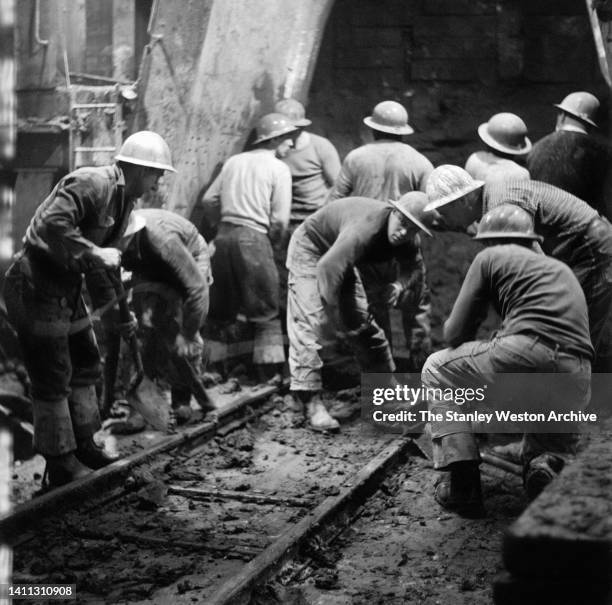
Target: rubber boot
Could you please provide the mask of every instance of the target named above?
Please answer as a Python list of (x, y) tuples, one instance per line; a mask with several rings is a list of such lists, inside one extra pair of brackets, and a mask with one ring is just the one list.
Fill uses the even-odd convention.
[(91, 468), (96, 470), (104, 467), (118, 460), (119, 456), (106, 451), (104, 447), (97, 444), (92, 436), (87, 439), (81, 439), (77, 440), (77, 449), (75, 454), (79, 461)]
[(52, 489), (82, 478), (93, 472), (93, 469), (81, 463), (76, 457), (74, 452), (70, 452), (57, 456), (46, 456), (46, 462), (45, 477), (43, 480), (43, 487), (47, 489)]
[(93, 436), (101, 427), (100, 418), (95, 387), (91, 386), (73, 386), (68, 400), (76, 442), (76, 448), (75, 455), (79, 461), (91, 468), (98, 469), (118, 460), (118, 456), (110, 454), (103, 447), (96, 444)]
[(477, 462), (459, 462), (449, 465), (449, 472), (444, 473), (436, 482), (434, 498), (443, 508), (468, 518), (479, 518), (484, 516), (485, 512), (482, 497), (480, 474)]

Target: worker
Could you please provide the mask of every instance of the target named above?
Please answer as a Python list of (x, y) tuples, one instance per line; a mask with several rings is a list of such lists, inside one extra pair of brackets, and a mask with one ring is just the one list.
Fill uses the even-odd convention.
[[(501, 204), (486, 213), (480, 222), (476, 238), (487, 246), (473, 260), (449, 317), (444, 325), (444, 339), (448, 347), (431, 355), (423, 367), (422, 380), (424, 387), (441, 390), (472, 386), (485, 389), (488, 395), (483, 403), (499, 410), (540, 412), (582, 410), (589, 403), (592, 348), (590, 341), (586, 301), (577, 279), (567, 265), (534, 249), (533, 243), (542, 239), (533, 231), (531, 215), (514, 204)], [(445, 508), (466, 516), (480, 516), (484, 513), (480, 482), (478, 446), (469, 419), (450, 417), (447, 412), (477, 410), (479, 403), (457, 405), (455, 399), (434, 397), (428, 401), (429, 411), (437, 417), (430, 423), (433, 448), (434, 468), (442, 472), (435, 489), (435, 499)], [(529, 433), (524, 436), (522, 452), (524, 484), (529, 497), (533, 498), (552, 480), (575, 449), (576, 439), (556, 440), (549, 435)], [(479, 325), (485, 317), (489, 302), (501, 316), (501, 327), (490, 340), (474, 340)], [(544, 373), (557, 373), (549, 380)]]
[(370, 115), (362, 120), (372, 132), (374, 141), (352, 150), (345, 158), (339, 175), (329, 195), (330, 200), (354, 196), (367, 197), (384, 201), (397, 200), (405, 193), (418, 190), (425, 191), (426, 181), (433, 167), (428, 159), (411, 146), (403, 142), (403, 137), (412, 134), (414, 130), (408, 123), (408, 115), (402, 104), (388, 100), (377, 104)]
[(260, 379), (276, 381), (280, 378), (285, 358), (279, 310), (279, 280), (274, 258), (273, 248), (280, 246), (288, 224), (291, 206), (291, 173), (289, 167), (281, 160), (290, 150), (298, 130), (286, 116), (275, 112), (261, 117), (256, 128), (255, 148), (229, 158), (218, 175), (204, 195), (203, 205), (220, 205), (220, 225), (214, 241), (215, 252), (212, 259), (213, 284), (211, 290), (210, 317), (221, 322), (233, 322), (240, 310), (254, 327), (253, 361)]
[(612, 372), (612, 355), (610, 351), (610, 324), (612, 312), (612, 225), (585, 202), (566, 192), (551, 185), (537, 181), (512, 181), (490, 184), (475, 180), (464, 170), (456, 166), (442, 165), (433, 171), (428, 182), (429, 210), (437, 209), (441, 216), (439, 228), (464, 232), (487, 211), (503, 203), (515, 204), (528, 212), (534, 222), (536, 233), (543, 235), (542, 247), (544, 252), (566, 263), (574, 272), (584, 291), (588, 307), (591, 339), (596, 355), (593, 372)]
[(597, 126), (595, 119), (600, 107), (598, 99), (589, 92), (571, 92), (560, 104), (556, 104), (557, 116), (555, 130), (535, 143), (533, 148), (527, 158), (527, 166), (533, 179), (545, 182), (565, 190), (577, 197), (585, 201), (601, 214), (610, 219), (612, 215), (612, 190), (608, 172), (612, 159), (612, 151), (608, 142), (601, 136), (596, 134)]
[[(427, 179), (433, 168), (431, 162), (414, 148), (403, 142), (403, 137), (415, 132), (408, 122), (408, 115), (404, 107), (398, 102), (387, 100), (377, 104), (370, 115), (363, 120), (372, 132), (374, 140), (350, 152), (344, 160), (340, 174), (330, 193), (330, 200), (353, 196), (368, 197), (382, 201), (397, 200), (406, 193), (413, 191), (425, 191)], [(415, 306), (400, 307), (403, 329), (409, 354), (408, 367), (413, 371), (419, 371), (431, 348), (431, 311), (428, 289), (421, 289), (421, 299), (418, 305), (420, 310), (415, 313)], [(389, 287), (399, 279), (399, 268), (395, 261), (369, 265), (363, 268), (362, 279), (375, 320), (383, 329), (389, 342), (393, 345), (390, 313), (385, 294)]]
[[(305, 117), (304, 106), (294, 98), (287, 98), (276, 103), (273, 111), (287, 116), (298, 130), (293, 147), (282, 159), (290, 169), (292, 178), (292, 194), (291, 209), (288, 228), (282, 243), (277, 249), (276, 261), (279, 274), (281, 310), (286, 312), (287, 282), (286, 256), (289, 239), (297, 227), (309, 216), (325, 203), (330, 189), (333, 185), (340, 171), (340, 158), (334, 145), (326, 138), (305, 130), (313, 122)], [(283, 318), (287, 313), (280, 313)]]
[[(320, 396), (322, 387), (321, 372), (322, 363), (319, 353), (323, 344), (325, 321), (333, 325), (356, 350), (357, 359), (364, 372), (394, 372), (395, 366), (385, 334), (368, 311), (368, 302), (356, 267), (371, 262), (387, 261), (392, 258), (401, 258), (403, 263), (411, 266), (416, 281), (424, 282), (424, 270), (418, 235), (419, 230), (430, 233), (424, 221), (434, 220), (434, 213), (425, 214), (422, 209), (429, 202), (423, 192), (411, 192), (396, 202), (384, 203), (369, 198), (351, 197), (326, 205), (308, 218), (295, 232), (290, 241), (287, 262), (289, 272), (288, 289), (288, 326), (291, 387), (294, 398), (304, 404), (310, 427), (317, 431), (338, 430), (339, 424), (329, 413)], [(396, 301), (406, 293), (401, 285), (388, 294)]]
[(132, 273), (133, 304), (143, 336), (143, 363), (146, 374), (151, 379), (160, 378), (170, 384), (171, 404), (178, 425), (188, 421), (192, 414), (190, 403), (192, 393), (191, 380), (180, 360), (186, 360), (199, 375), (202, 371), (203, 342), (200, 332), (207, 317), (209, 305), (209, 287), (212, 282), (210, 259), (207, 243), (190, 221), (173, 212), (161, 209), (138, 209), (131, 214), (135, 225), (131, 231), (129, 242), (123, 245), (122, 266)]
[(324, 204), (331, 188), (339, 174), (341, 165), (338, 153), (334, 145), (327, 138), (305, 130), (313, 122), (305, 117), (304, 107), (298, 100), (287, 98), (276, 103), (274, 111), (287, 116), (298, 130), (293, 147), (282, 159), (289, 167), (292, 175), (292, 198), (289, 228), (291, 234), (299, 224)]
[(502, 180), (522, 180), (530, 178), (528, 170), (518, 162), (531, 150), (531, 143), (527, 135), (527, 128), (523, 120), (518, 116), (512, 113), (498, 113), (491, 117), (488, 122), (481, 124), (478, 129), (478, 135), (487, 148), (471, 154), (465, 165), (465, 170), (475, 179), (491, 183)]
[(37, 209), (25, 234), (23, 248), (7, 272), (4, 293), (9, 316), (18, 333), (26, 366), (32, 385), (34, 425), (34, 446), (46, 459), (46, 480), (48, 487), (57, 487), (114, 461), (94, 440), (94, 433), (101, 428), (95, 386), (100, 377), (100, 354), (82, 294), (84, 273), (89, 294), (94, 305), (113, 296), (112, 275), (117, 275), (122, 255), (117, 247), (125, 230), (135, 201), (146, 192), (156, 188), (165, 170), (174, 172), (168, 146), (161, 136), (151, 131), (140, 131), (128, 137), (121, 147), (113, 165), (80, 168), (63, 177)]

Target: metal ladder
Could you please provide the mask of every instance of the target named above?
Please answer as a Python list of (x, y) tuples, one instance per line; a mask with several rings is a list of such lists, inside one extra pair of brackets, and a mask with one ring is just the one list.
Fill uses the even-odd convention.
[[(70, 112), (71, 124), (69, 132), (69, 160), (70, 164), (69, 169), (71, 171), (83, 165), (92, 165), (91, 163), (79, 161), (83, 154), (91, 154), (96, 152), (117, 153), (123, 141), (123, 125), (122, 106), (120, 102), (95, 103), (73, 103), (73, 91), (70, 89)], [(81, 137), (76, 126), (80, 120), (79, 111), (84, 110), (100, 111), (111, 108), (114, 112), (113, 117), (113, 124), (114, 146), (86, 146), (80, 145)]]

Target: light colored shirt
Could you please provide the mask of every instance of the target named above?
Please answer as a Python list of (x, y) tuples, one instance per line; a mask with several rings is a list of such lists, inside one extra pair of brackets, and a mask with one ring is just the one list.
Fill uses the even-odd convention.
[(291, 203), (291, 174), (287, 165), (275, 157), (275, 150), (256, 149), (235, 155), (227, 160), (218, 176), (208, 189), (204, 197), (205, 203), (220, 202), (221, 221), (248, 227), (263, 233), (284, 231), (288, 225)]
[(521, 180), (527, 180), (531, 177), (529, 171), (512, 160), (498, 156), (488, 151), (479, 151), (472, 154), (468, 159), (465, 165), (465, 170), (475, 179), (490, 183), (510, 180), (514, 181)]
[(321, 136), (307, 132), (302, 132), (296, 141), (294, 149), (290, 150), (283, 160), (290, 168), (292, 176), (292, 203), (290, 221), (296, 223), (301, 222), (325, 203), (330, 189), (334, 183), (340, 171), (341, 165), (337, 150), (329, 140)]
[(398, 200), (403, 194), (413, 191), (425, 191), (426, 181), (434, 166), (426, 157), (410, 146), (399, 141), (381, 139), (362, 146), (352, 151), (346, 156), (339, 176), (329, 195), (329, 201), (351, 196), (368, 197), (383, 201)]

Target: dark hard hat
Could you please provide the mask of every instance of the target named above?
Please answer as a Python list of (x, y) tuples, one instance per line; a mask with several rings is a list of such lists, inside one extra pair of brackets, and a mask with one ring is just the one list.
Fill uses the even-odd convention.
[(305, 110), (303, 104), (292, 98), (288, 98), (279, 101), (275, 104), (274, 111), (288, 117), (296, 127), (305, 127), (311, 124), (311, 120), (305, 118)]
[(573, 117), (578, 119), (597, 128), (597, 124), (593, 120), (599, 109), (600, 105), (598, 100), (595, 96), (587, 92), (581, 91), (571, 93), (562, 100), (561, 104), (555, 104), (556, 107)]
[(516, 239), (526, 239), (538, 241), (542, 241), (542, 238), (534, 232), (532, 218), (529, 213), (517, 205), (508, 203), (497, 206), (486, 213), (482, 218), (478, 226), (477, 233), (473, 239), (497, 239), (501, 238)]
[(386, 133), (402, 135), (412, 134), (414, 131), (408, 124), (408, 114), (405, 108), (401, 104), (394, 101), (383, 101), (375, 106), (371, 116), (364, 118), (364, 123), (372, 129)]
[(255, 144), (297, 131), (296, 127), (290, 119), (285, 115), (278, 113), (271, 113), (262, 117), (257, 124), (256, 129), (257, 137), (253, 143)]
[(425, 208), (430, 200), (425, 193), (418, 191), (413, 191), (405, 194), (396, 202), (390, 200), (389, 202), (394, 208), (415, 225), (425, 232), (428, 236), (433, 236), (429, 228), (431, 227), (439, 215), (436, 211), (426, 211)]
[(518, 116), (512, 113), (500, 113), (491, 117), (489, 121), (480, 125), (478, 129), (478, 133), (481, 139), (490, 147), (503, 153), (515, 155), (527, 154), (531, 149), (532, 145), (530, 141), (527, 137), (527, 128), (523, 120)]

